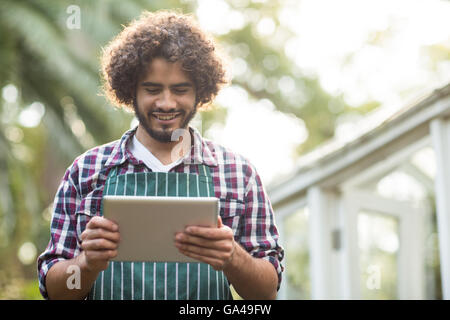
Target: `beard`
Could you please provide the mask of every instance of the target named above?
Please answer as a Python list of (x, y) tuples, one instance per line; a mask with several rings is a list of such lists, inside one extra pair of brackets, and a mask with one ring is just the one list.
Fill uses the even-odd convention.
[(139, 110), (136, 99), (133, 103), (135, 114), (140, 124), (144, 129), (147, 133), (150, 136), (157, 141), (165, 143), (172, 142), (178, 140), (172, 140), (172, 136), (173, 132), (177, 129), (185, 129), (188, 125), (195, 115), (197, 110), (197, 105), (194, 105), (194, 108), (188, 113), (184, 110), (174, 110), (165, 111), (168, 113), (180, 113), (179, 117), (182, 119), (181, 123), (180, 128), (175, 128), (171, 130), (168, 126), (163, 125), (163, 130), (157, 130), (152, 128), (150, 119), (152, 118), (152, 112), (165, 113), (162, 111), (157, 109), (149, 111), (146, 115)]

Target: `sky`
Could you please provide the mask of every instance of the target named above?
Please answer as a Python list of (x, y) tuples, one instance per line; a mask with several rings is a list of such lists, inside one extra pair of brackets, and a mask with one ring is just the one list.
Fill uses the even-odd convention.
[[(390, 114), (414, 98), (450, 82), (450, 60), (438, 63), (436, 71), (430, 68), (430, 61), (423, 47), (440, 43), (450, 47), (450, 2), (434, 0), (310, 0), (292, 1), (286, 0), (278, 14), (279, 22), (297, 35), (281, 44), (287, 56), (306, 74), (317, 75), (324, 90), (334, 95), (342, 93), (349, 105), (357, 105), (374, 99), (382, 103), (380, 108)], [(307, 139), (308, 134), (303, 121), (278, 112), (270, 101), (252, 101), (240, 87), (232, 86), (218, 94), (217, 101), (228, 108), (228, 115), (225, 126), (213, 126), (206, 134), (213, 139), (248, 158), (256, 167), (265, 184), (275, 183), (279, 176), (287, 174), (295, 168), (294, 148)], [(232, 8), (225, 0), (197, 0), (198, 8), (195, 13), (202, 27), (214, 34), (219, 35), (244, 26), (249, 16)], [(271, 17), (260, 17), (254, 22), (257, 34), (268, 39), (276, 39), (277, 27)], [(336, 131), (336, 139), (348, 139), (349, 132), (357, 131), (355, 122), (343, 120)], [(241, 72), (242, 61), (237, 60), (232, 66), (235, 72)], [(234, 4), (245, 6), (250, 0), (229, 0)], [(376, 42), (367, 43), (367, 39), (375, 39), (384, 30), (386, 35)], [(353, 58), (350, 63), (343, 64), (351, 54)], [(221, 19), (225, 14), (230, 18)], [(289, 87), (289, 81), (283, 83)]]

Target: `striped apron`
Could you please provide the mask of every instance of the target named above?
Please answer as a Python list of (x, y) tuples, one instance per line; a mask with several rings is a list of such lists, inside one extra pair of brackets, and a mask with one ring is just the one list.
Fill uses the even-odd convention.
[[(215, 271), (210, 265), (203, 263), (147, 262), (130, 262), (110, 261), (107, 269), (101, 272), (95, 282), (89, 294), (87, 299), (98, 300), (216, 300), (232, 299), (229, 284), (226, 277), (222, 271)], [(201, 164), (197, 166), (199, 174), (168, 172), (169, 173), (157, 172), (129, 173), (121, 175), (117, 174), (118, 167), (112, 169), (106, 181), (104, 195), (151, 196), (207, 197), (214, 196), (214, 186), (209, 167)], [(101, 205), (101, 214), (103, 217), (103, 205)]]

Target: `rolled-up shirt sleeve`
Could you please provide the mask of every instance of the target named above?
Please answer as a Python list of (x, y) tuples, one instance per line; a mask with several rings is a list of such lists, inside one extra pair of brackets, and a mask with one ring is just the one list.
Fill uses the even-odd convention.
[(67, 170), (57, 191), (53, 205), (53, 211), (50, 229), (50, 240), (45, 250), (38, 258), (37, 262), (38, 270), (39, 288), (42, 295), (45, 299), (48, 299), (46, 284), (46, 277), (49, 270), (54, 264), (62, 260), (72, 259), (79, 254), (80, 249), (77, 241), (76, 230), (76, 218), (75, 213), (80, 201), (76, 186), (72, 178), (77, 176), (76, 170), (76, 166), (73, 166)]
[(240, 244), (254, 257), (265, 259), (272, 263), (278, 275), (278, 284), (277, 291), (280, 286), (284, 269), (283, 261), (284, 255), (284, 250), (279, 243), (279, 234), (276, 225), (275, 218), (271, 204), (260, 178), (254, 167), (249, 165), (246, 170), (246, 176), (248, 179), (245, 195), (245, 210), (244, 215), (240, 220)]

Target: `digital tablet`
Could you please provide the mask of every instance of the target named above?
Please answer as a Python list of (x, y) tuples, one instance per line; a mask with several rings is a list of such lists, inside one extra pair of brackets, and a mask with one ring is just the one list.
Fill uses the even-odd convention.
[(118, 255), (112, 260), (117, 261), (180, 262), (199, 262), (194, 259), (181, 254), (175, 246), (175, 233), (183, 231), (189, 225), (217, 227), (219, 211), (219, 199), (214, 197), (163, 197), (141, 196), (103, 196), (103, 213), (105, 218), (115, 221), (118, 225), (121, 238), (118, 249)]

